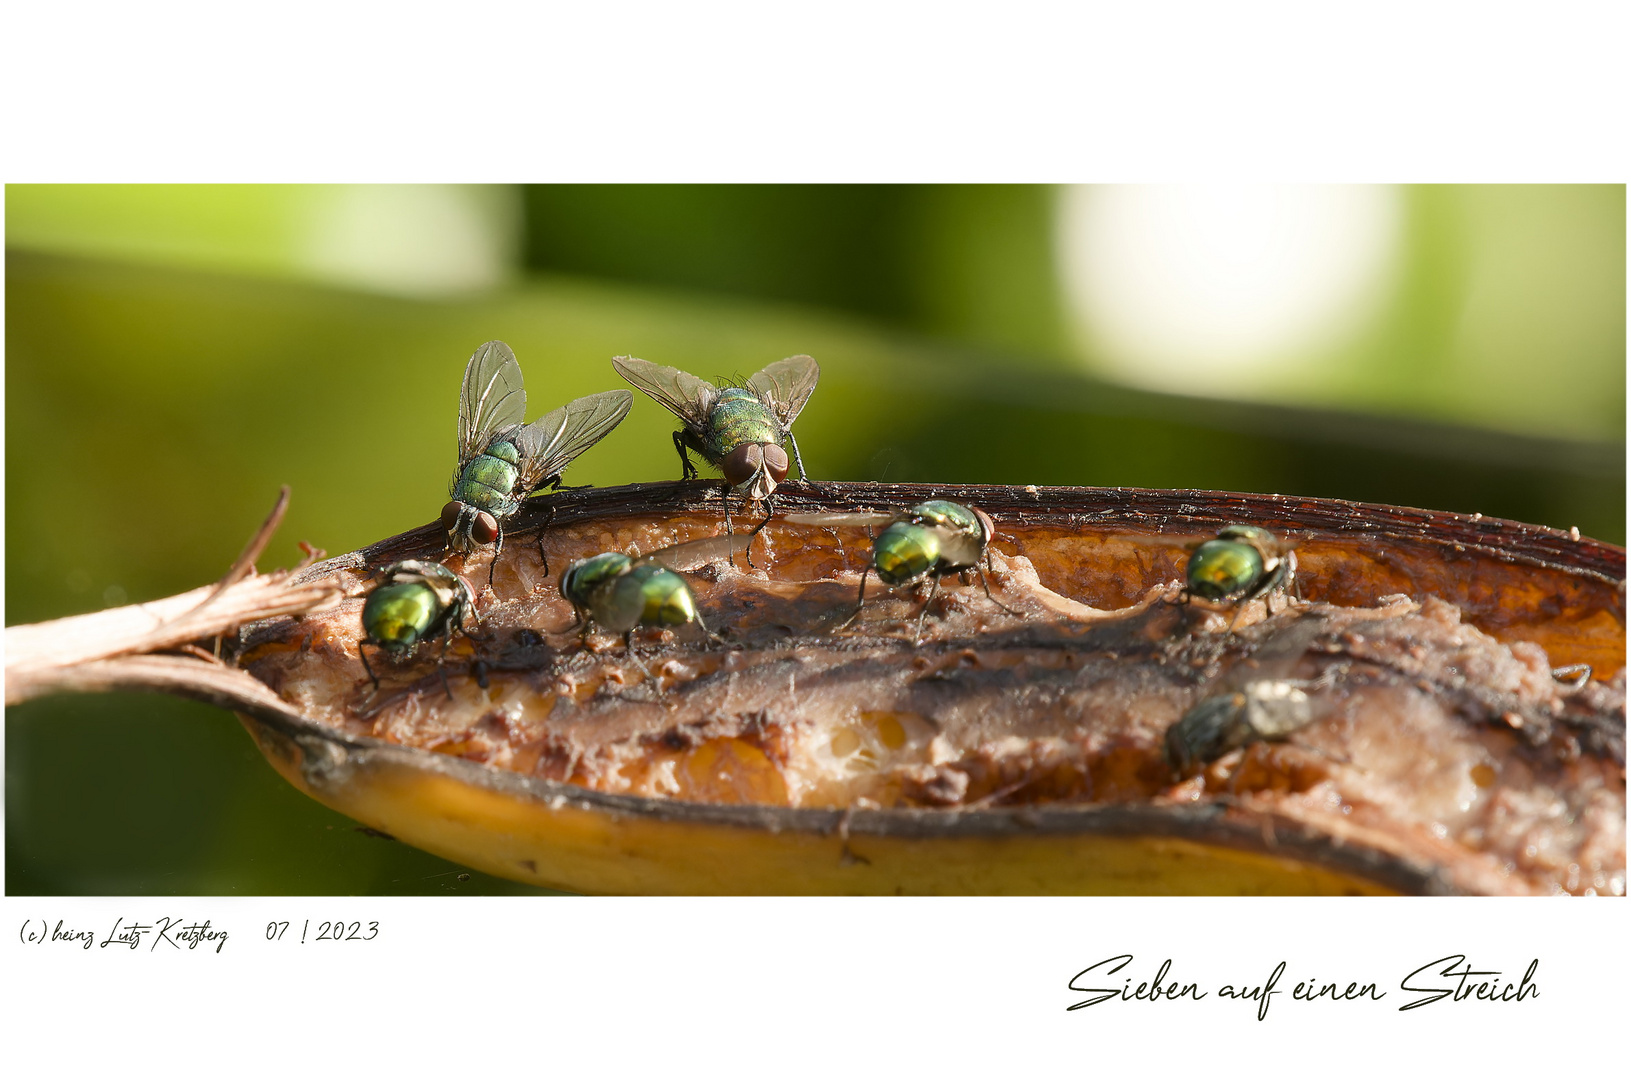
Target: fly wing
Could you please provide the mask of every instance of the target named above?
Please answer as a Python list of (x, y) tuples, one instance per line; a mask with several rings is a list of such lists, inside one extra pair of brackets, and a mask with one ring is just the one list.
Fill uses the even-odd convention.
[(639, 561), (655, 561), (667, 568), (679, 572), (691, 571), (712, 562), (745, 553), (752, 541), (753, 534), (733, 534), (703, 538), (675, 545), (652, 552)]
[(514, 354), (506, 344), (497, 340), (487, 342), (477, 349), (468, 362), (462, 381), (458, 425), (459, 462), (461, 466), (484, 449), (491, 435), (503, 429), (519, 425), (525, 418), (526, 402), (522, 373)]
[(611, 362), (619, 374), (695, 429), (703, 429), (719, 393), (718, 389), (704, 380), (685, 372), (632, 357), (617, 357)]
[(633, 399), (632, 391), (619, 389), (579, 398), (534, 421), (519, 432), (516, 442), (523, 461), (518, 486), (521, 491), (529, 493), (562, 473), (570, 463), (610, 432), (629, 412)]
[(783, 515), (783, 520), (795, 524), (805, 524), (829, 527), (857, 527), (880, 526), (892, 522), (898, 515), (887, 513), (804, 513)]
[(1170, 535), (1148, 534), (1115, 534), (1112, 539), (1144, 545), (1174, 547), (1192, 549), (1206, 541), (1215, 538), (1215, 534)]
[(1305, 614), (1263, 639), (1250, 655), (1224, 672), (1216, 682), (1225, 691), (1237, 690), (1259, 680), (1283, 680), (1288, 678), (1318, 638), (1327, 629), (1327, 620), (1318, 614)]
[(750, 378), (747, 382), (764, 403), (772, 409), (784, 432), (790, 428), (816, 386), (820, 373), (816, 360), (807, 355), (798, 355), (771, 364)]

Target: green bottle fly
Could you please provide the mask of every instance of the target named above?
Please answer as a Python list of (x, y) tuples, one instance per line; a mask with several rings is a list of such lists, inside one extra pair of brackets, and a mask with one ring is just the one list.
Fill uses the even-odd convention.
[(918, 612), (916, 640), (921, 641), (924, 618), (939, 590), (941, 577), (977, 568), (988, 598), (999, 607), (1016, 615), (991, 594), (985, 570), (991, 568), (990, 543), (995, 531), (991, 517), (979, 509), (944, 500), (929, 500), (896, 514), (789, 514), (788, 522), (829, 526), (885, 526), (874, 542), (872, 556), (862, 575), (856, 610), (840, 627), (848, 626), (859, 617), (865, 601), (866, 576), (874, 570), (887, 587), (896, 588), (914, 585), (926, 579), (933, 581), (931, 593)]
[(567, 466), (612, 430), (625, 417), (633, 402), (630, 390), (609, 391), (577, 399), (528, 424), (524, 423), (526, 398), (521, 371), (512, 351), (503, 342), (491, 341), (479, 347), (468, 362), (462, 379), (458, 425), (458, 465), (450, 485), (450, 499), (441, 512), (441, 523), (448, 536), (448, 549), (463, 553), (496, 542), (488, 583), (503, 542), (503, 525), (533, 492), (558, 485)]
[(637, 558), (611, 551), (573, 562), (560, 576), (559, 592), (573, 607), (581, 632), (586, 638), (592, 626), (623, 635), (630, 658), (634, 658), (633, 633), (637, 627), (679, 627), (694, 624), (711, 640), (719, 640), (704, 621), (691, 590), (680, 574), (745, 549), (748, 538), (710, 537), (668, 547)]
[(1296, 559), (1291, 546), (1283, 543), (1268, 530), (1253, 525), (1230, 525), (1220, 530), (1216, 538), (1202, 542), (1194, 547), (1186, 568), (1186, 588), (1192, 594), (1215, 603), (1243, 604), (1277, 589), (1289, 588), (1294, 584)]
[(695, 478), (698, 472), (687, 451), (693, 451), (724, 474), (726, 534), (731, 532), (728, 493), (734, 489), (752, 503), (765, 503), (767, 522), (774, 512), (773, 493), (788, 475), (789, 461), (783, 443), (791, 446), (801, 481), (808, 479), (791, 428), (819, 380), (819, 367), (811, 357), (801, 355), (774, 362), (747, 380), (746, 386), (717, 387), (689, 373), (630, 357), (613, 358), (613, 367), (626, 379), (679, 418), (685, 426), (672, 437), (682, 463), (682, 479)]
[(372, 590), (365, 601), (361, 618), (363, 635), (358, 654), (376, 690), (380, 684), (361, 646), (373, 645), (394, 658), (408, 654), (421, 643), (434, 637), (443, 636), (443, 654), (455, 629), (468, 633), (468, 623), (474, 619), (474, 596), (463, 578), (439, 563), (407, 559), (385, 569), (383, 582)]

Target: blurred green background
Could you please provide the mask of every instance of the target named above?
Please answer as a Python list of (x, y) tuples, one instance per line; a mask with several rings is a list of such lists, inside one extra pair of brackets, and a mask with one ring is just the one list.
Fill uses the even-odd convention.
[[(461, 368), (477, 343), (503, 338), (521, 358), (536, 415), (571, 397), (619, 385), (607, 361), (624, 352), (710, 376), (750, 374), (771, 360), (806, 351), (822, 362), (823, 380), (797, 427), (814, 478), (1196, 487), (1341, 497), (1512, 517), (1625, 542), (1625, 191), (1623, 186), (1316, 187), (770, 186), (10, 186), (6, 190), (6, 623), (16, 625), (174, 593), (218, 577), (288, 482), (294, 502), (263, 566), (293, 563), (301, 539), (338, 554), (431, 520), (447, 497)], [(14, 894), (258, 894), (531, 892), (360, 831), (278, 780), (227, 713), (154, 696), (55, 698), (6, 710), (6, 892)], [(604, 485), (677, 476), (668, 415), (640, 396), (629, 420), (571, 470), (568, 482)]]

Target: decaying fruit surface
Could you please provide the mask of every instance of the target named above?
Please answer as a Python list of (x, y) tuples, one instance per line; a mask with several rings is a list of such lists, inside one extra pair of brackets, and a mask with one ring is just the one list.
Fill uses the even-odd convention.
[[(619, 637), (580, 634), (556, 581), (570, 561), (604, 551), (649, 552), (720, 531), (716, 485), (666, 484), (565, 494), (523, 511), (476, 609), (481, 624), (470, 637), (377, 663), (378, 691), (358, 661), (359, 612), (374, 571), (398, 559), (440, 557), (440, 540), (429, 527), (311, 569), (340, 579), (351, 598), (332, 610), (246, 629), (236, 659), (310, 721), (306, 726), (249, 721), (268, 756), (297, 785), (355, 817), (436, 852), (521, 880), (596, 891), (1329, 892), (1624, 893), (1624, 551), (1514, 523), (1324, 501), (1205, 493), (831, 484), (778, 493), (784, 512), (894, 510), (934, 497), (976, 505), (996, 519), (989, 600), (977, 579), (946, 578), (916, 645), (912, 620), (928, 588), (892, 595), (873, 579), (861, 617), (846, 627), (870, 545), (862, 529), (769, 521), (746, 558), (712, 563), (687, 575), (701, 611), (727, 644), (710, 644), (694, 627), (637, 633), (631, 658)], [(1297, 544), (1299, 596), (1273, 595), (1237, 611), (1184, 600), (1182, 549), (1140, 541), (1138, 534), (1206, 533), (1234, 521), (1260, 525)], [(1199, 701), (1257, 679), (1289, 680), (1306, 691), (1312, 720), (1281, 742), (1249, 742), (1179, 775), (1164, 754), (1166, 731)], [(447, 564), (485, 587), (485, 554)], [(1585, 682), (1553, 676), (1553, 668), (1590, 664)]]

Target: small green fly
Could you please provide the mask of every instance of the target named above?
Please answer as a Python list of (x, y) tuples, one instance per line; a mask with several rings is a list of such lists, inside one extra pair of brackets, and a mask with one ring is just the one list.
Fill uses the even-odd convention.
[(1236, 690), (1210, 696), (1187, 711), (1182, 718), (1168, 729), (1164, 740), (1167, 763), (1178, 775), (1186, 775), (1231, 751), (1253, 742), (1283, 739), (1313, 723), (1314, 713), (1308, 694), (1291, 679), (1257, 679)]
[(699, 475), (687, 451), (695, 451), (710, 465), (720, 468), (727, 483), (724, 491), (726, 534), (731, 534), (729, 491), (733, 488), (753, 503), (766, 505), (766, 523), (774, 512), (773, 492), (788, 474), (789, 462), (782, 443), (791, 445), (801, 482), (808, 478), (791, 428), (817, 384), (820, 372), (817, 363), (805, 354), (774, 362), (747, 380), (746, 385), (718, 387), (688, 373), (632, 357), (614, 357), (613, 367), (627, 380), (676, 415), (686, 425), (672, 436), (682, 464), (682, 480)]
[(1297, 562), (1293, 543), (1282, 541), (1267, 529), (1252, 525), (1232, 524), (1224, 527), (1212, 538), (1192, 536), (1127, 536), (1121, 538), (1137, 542), (1188, 548), (1190, 555), (1186, 568), (1185, 598), (1198, 597), (1206, 601), (1236, 607), (1236, 621), (1249, 601), (1295, 589)]
[(501, 341), (490, 341), (479, 347), (468, 362), (462, 382), (458, 423), (458, 466), (450, 485), (450, 500), (440, 514), (451, 551), (466, 552), (496, 541), (488, 582), (503, 544), (503, 522), (515, 514), (528, 496), (547, 487), (558, 488), (565, 468), (613, 429), (628, 414), (633, 396), (629, 390), (606, 391), (574, 400), (526, 425), (526, 397), (520, 368), (512, 351)]
[[(361, 646), (372, 645), (395, 657), (406, 655), (423, 642), (439, 635), (443, 637), (443, 657), (455, 629), (468, 634), (474, 617), (475, 599), (465, 579), (439, 563), (405, 559), (386, 568), (382, 582), (369, 593), (362, 611), (363, 638), (359, 645), (359, 657), (376, 690), (380, 684)], [(444, 689), (452, 696), (443, 672)]]
[(894, 588), (914, 585), (927, 578), (932, 581), (931, 593), (918, 612), (915, 642), (920, 642), (926, 612), (938, 594), (942, 576), (977, 569), (988, 599), (1006, 612), (1018, 614), (992, 596), (986, 571), (992, 567), (990, 545), (996, 531), (991, 518), (983, 510), (948, 501), (932, 499), (895, 514), (794, 514), (785, 519), (791, 523), (836, 526), (885, 526), (874, 542), (872, 557), (862, 572), (856, 610), (838, 629), (850, 625), (859, 617), (865, 601), (866, 576), (875, 570), (885, 585)]
[(1326, 626), (1324, 619), (1306, 614), (1261, 640), (1249, 656), (1249, 662), (1236, 665), (1215, 684), (1215, 688), (1167, 730), (1164, 740), (1165, 757), (1174, 774), (1186, 776), (1230, 752), (1258, 741), (1280, 741), (1314, 723), (1320, 711), (1307, 691), (1319, 688), (1324, 680), (1303, 680), (1289, 677)]
[(680, 574), (744, 550), (751, 539), (720, 535), (687, 542), (637, 556), (611, 551), (573, 562), (562, 574), (559, 583), (560, 594), (573, 605), (576, 626), (585, 640), (593, 626), (623, 635), (627, 655), (643, 668), (633, 650), (633, 632), (640, 626), (675, 627), (696, 624), (711, 642), (720, 640), (706, 624), (692, 592)]

